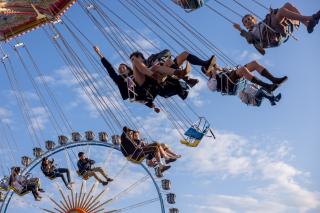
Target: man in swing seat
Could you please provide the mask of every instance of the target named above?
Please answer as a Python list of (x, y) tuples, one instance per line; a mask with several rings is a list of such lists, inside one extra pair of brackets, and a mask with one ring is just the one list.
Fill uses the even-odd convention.
[[(56, 168), (56, 166), (54, 164), (54, 159), (51, 160), (51, 161), (46, 157), (42, 158), (41, 169), (44, 175), (49, 178), (52, 179), (56, 179), (54, 178), (60, 177), (63, 181), (67, 189), (71, 190), (71, 186), (73, 183), (72, 181), (71, 183), (70, 173), (69, 169), (65, 168)], [(67, 181), (64, 175), (64, 173), (65, 173), (67, 177)]]
[[(79, 159), (77, 163), (78, 169), (78, 174), (83, 177), (83, 179), (87, 180), (88, 178), (93, 177), (100, 183), (105, 186), (110, 182), (114, 181), (112, 180), (114, 179), (109, 178), (105, 171), (100, 167), (93, 167), (93, 166), (95, 163), (95, 161), (88, 158), (87, 159), (85, 155), (83, 152), (79, 152), (78, 155)], [(102, 175), (105, 179), (106, 180), (102, 180), (98, 175), (98, 173)]]
[(289, 3), (285, 3), (284, 6), (278, 9), (271, 9), (270, 13), (266, 17), (262, 22), (258, 22), (256, 17), (250, 14), (245, 15), (242, 19), (242, 23), (248, 31), (241, 28), (239, 24), (234, 24), (235, 28), (240, 31), (240, 35), (244, 37), (249, 43), (254, 45), (261, 54), (265, 54), (264, 48), (276, 47), (285, 42), (289, 39), (290, 34), (293, 32), (294, 28), (299, 26), (301, 22), (306, 26), (308, 33), (312, 33), (315, 27), (318, 23), (320, 18), (320, 11), (319, 11), (311, 16), (302, 15), (296, 7)]
[[(209, 89), (214, 92), (217, 91), (225, 94), (232, 95), (236, 95), (236, 91), (239, 81), (243, 78), (264, 88), (266, 91), (271, 92), (275, 90), (283, 83), (289, 78), (286, 76), (278, 78), (273, 76), (267, 69), (254, 60), (244, 66), (239, 66), (232, 68), (226, 68), (228, 67), (223, 68), (216, 64), (216, 63), (211, 67), (208, 70), (202, 69), (203, 73), (207, 75), (209, 78), (207, 85)], [(256, 70), (260, 75), (266, 78), (272, 82), (271, 84), (263, 81), (258, 78), (251, 73)]]

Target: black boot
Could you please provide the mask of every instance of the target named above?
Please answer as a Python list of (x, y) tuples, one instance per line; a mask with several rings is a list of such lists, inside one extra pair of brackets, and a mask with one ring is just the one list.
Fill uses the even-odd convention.
[(208, 62), (209, 61), (205, 61), (201, 59), (194, 55), (190, 54), (188, 55), (186, 60), (192, 64), (195, 65), (202, 66), (206, 66)]
[(251, 82), (260, 86), (264, 88), (269, 92), (271, 92), (277, 89), (278, 87), (278, 85), (276, 84), (269, 84), (262, 81), (261, 80), (254, 76), (251, 81)]
[(314, 31), (314, 27), (318, 24), (320, 17), (320, 11), (317, 12), (317, 13), (312, 16), (312, 20), (310, 21), (309, 22), (307, 28), (308, 33), (312, 33)]
[(287, 76), (286, 76), (279, 78), (273, 76), (267, 69), (263, 69), (261, 72), (261, 75), (265, 77), (271, 81), (275, 84), (279, 84), (279, 85), (285, 82), (288, 78)]
[(194, 79), (189, 77), (186, 77), (182, 79), (191, 87), (191, 88), (195, 86), (199, 81), (198, 79)]

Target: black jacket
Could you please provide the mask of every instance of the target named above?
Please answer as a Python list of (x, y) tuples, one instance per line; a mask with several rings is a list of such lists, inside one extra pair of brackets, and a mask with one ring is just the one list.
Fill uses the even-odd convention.
[(41, 169), (44, 175), (48, 177), (51, 177), (55, 175), (55, 169), (56, 169), (54, 165), (53, 166), (53, 161), (50, 161), (49, 164), (51, 164), (51, 168), (49, 170), (48, 166), (41, 165)]
[(127, 137), (125, 133), (122, 133), (121, 138), (121, 149), (120, 147), (122, 154), (126, 157), (132, 155), (136, 150), (137, 148), (133, 142)]
[(90, 171), (91, 170), (91, 166), (96, 163), (95, 162), (95, 161), (87, 158), (83, 160), (78, 160), (77, 167), (78, 165), (79, 173), (82, 174), (87, 171)]
[(102, 58), (101, 61), (103, 65), (106, 69), (110, 77), (118, 87), (119, 90), (122, 98), (124, 100), (128, 99), (128, 93), (127, 84), (124, 78), (117, 74), (117, 73), (114, 69), (110, 62), (105, 58)]

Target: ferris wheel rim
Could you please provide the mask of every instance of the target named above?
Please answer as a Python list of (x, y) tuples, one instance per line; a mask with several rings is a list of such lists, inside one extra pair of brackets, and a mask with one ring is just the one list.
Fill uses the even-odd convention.
[[(104, 142), (96, 140), (82, 140), (80, 141), (73, 141), (63, 145), (60, 145), (51, 150), (48, 150), (39, 157), (34, 159), (33, 160), (22, 172), (22, 176), (32, 171), (35, 167), (39, 165), (43, 157), (50, 157), (65, 150), (66, 150), (77, 147), (88, 146), (98, 146), (103, 147), (121, 152), (119, 146), (106, 142)], [(165, 213), (165, 208), (163, 199), (161, 191), (155, 179), (151, 173), (148, 169), (144, 164), (141, 163), (136, 165), (141, 166), (151, 179), (154, 186), (157, 192), (159, 199), (161, 209), (161, 213)], [(6, 195), (4, 200), (0, 208), (0, 213), (4, 213), (7, 212), (8, 207), (14, 194), (13, 190), (9, 190)]]

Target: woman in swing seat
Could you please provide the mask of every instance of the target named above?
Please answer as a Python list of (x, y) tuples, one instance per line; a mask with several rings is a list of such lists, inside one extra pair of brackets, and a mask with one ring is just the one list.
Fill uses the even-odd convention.
[[(110, 77), (114, 82), (117, 86), (121, 95), (122, 99), (125, 100), (129, 99), (128, 82), (128, 77), (132, 76), (133, 72), (131, 68), (127, 65), (123, 63), (120, 64), (118, 68), (118, 72), (114, 69), (112, 65), (104, 56), (99, 47), (95, 46), (94, 45), (94, 50), (100, 58), (103, 65), (106, 69)], [(156, 96), (154, 91), (151, 91), (147, 93), (142, 91), (140, 88), (137, 88), (137, 93), (136, 100), (144, 102), (147, 107), (152, 108), (157, 112), (160, 112), (160, 109), (156, 107), (155, 106), (153, 102), (155, 97)]]
[(281, 99), (281, 93), (280, 93), (275, 96), (274, 94), (267, 91), (265, 89), (254, 84), (250, 84), (245, 86), (245, 88), (239, 92), (239, 97), (242, 102), (248, 105), (260, 107), (258, 106), (261, 106), (263, 99), (268, 99), (271, 105), (271, 106), (275, 106), (277, 102), (279, 102)]
[(21, 170), (21, 168), (19, 167), (13, 167), (11, 171), (10, 179), (9, 180), (9, 184), (14, 190), (14, 192), (22, 196), (23, 195), (31, 191), (36, 201), (40, 201), (42, 197), (40, 196), (40, 192), (44, 192), (44, 190), (40, 188), (40, 182), (39, 178), (30, 178), (29, 180), (27, 176), (23, 176), (20, 174)]
[[(69, 169), (65, 168), (56, 168), (54, 164), (54, 159), (51, 160), (51, 161), (46, 157), (42, 158), (41, 169), (44, 175), (49, 178), (52, 179), (56, 179), (54, 178), (60, 177), (63, 181), (67, 189), (71, 190), (71, 184), (73, 184), (73, 182), (71, 182), (70, 173)], [(66, 173), (67, 179), (65, 178), (64, 173)]]
[(299, 26), (300, 22), (306, 26), (308, 33), (312, 33), (315, 27), (318, 23), (320, 18), (320, 11), (319, 11), (311, 16), (302, 15), (296, 7), (289, 3), (285, 3), (284, 6), (278, 9), (271, 9), (271, 11), (262, 22), (258, 22), (256, 18), (250, 14), (245, 15), (242, 19), (242, 23), (248, 31), (241, 28), (239, 24), (234, 24), (235, 28), (240, 31), (240, 35), (246, 38), (249, 44), (254, 44), (260, 53), (264, 54), (265, 52), (263, 48), (275, 47), (286, 41), (293, 30), (294, 26)]
[[(235, 90), (240, 79), (244, 78), (251, 82), (260, 86), (267, 90), (269, 92), (276, 90), (280, 84), (284, 83), (288, 78), (287, 76), (281, 77), (282, 78), (275, 77), (264, 67), (256, 61), (252, 61), (244, 66), (238, 66), (231, 69), (229, 68), (223, 68), (215, 64), (207, 70), (202, 69), (203, 73), (207, 75), (209, 79), (207, 84), (209, 89), (212, 91), (216, 91), (224, 93), (231, 95), (235, 95), (234, 90)], [(262, 76), (266, 78), (272, 82), (272, 84), (264, 82), (252, 74), (253, 71), (257, 71)]]

